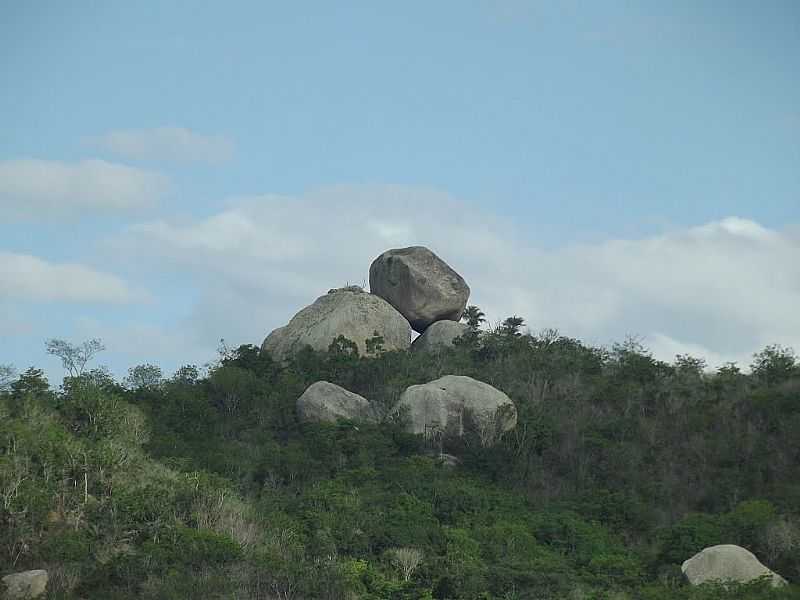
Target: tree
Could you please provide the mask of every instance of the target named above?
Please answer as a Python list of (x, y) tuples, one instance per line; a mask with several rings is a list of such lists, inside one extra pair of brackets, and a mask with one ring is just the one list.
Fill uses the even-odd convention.
[(171, 379), (172, 383), (178, 383), (190, 385), (197, 383), (200, 377), (200, 373), (196, 365), (184, 365), (176, 371)]
[(467, 325), (474, 330), (479, 329), (480, 325), (486, 322), (485, 315), (478, 306), (472, 305), (466, 307), (461, 316), (461, 320), (466, 322)]
[(359, 351), (356, 343), (342, 335), (338, 335), (329, 345), (328, 350), (328, 354), (338, 357), (352, 357), (356, 359), (359, 357)]
[(751, 366), (752, 374), (769, 385), (773, 385), (784, 381), (791, 377), (795, 370), (796, 364), (796, 356), (793, 349), (774, 344), (767, 347), (759, 353), (754, 355), (754, 360)]
[(227, 352), (222, 358), (220, 362), (222, 366), (234, 366), (251, 371), (262, 377), (270, 377), (274, 375), (276, 370), (277, 365), (272, 359), (269, 352), (262, 352), (257, 346), (250, 344), (244, 344), (233, 350), (227, 350)]
[(162, 371), (158, 366), (150, 364), (143, 364), (129, 369), (128, 374), (124, 380), (125, 386), (132, 390), (151, 389), (158, 387), (162, 380)]
[(678, 372), (689, 375), (700, 376), (702, 375), (707, 367), (707, 362), (704, 358), (699, 358), (686, 354), (678, 354), (675, 358), (675, 366)]
[(16, 400), (27, 395), (40, 395), (49, 391), (49, 384), (42, 370), (30, 367), (14, 382), (9, 385), (13, 396)]
[(74, 378), (80, 378), (83, 374), (87, 363), (97, 354), (106, 349), (100, 339), (94, 339), (88, 340), (79, 345), (74, 345), (59, 339), (51, 339), (46, 342), (46, 347), (47, 353), (56, 356), (61, 359), (63, 367), (67, 370), (70, 376)]
[(0, 364), (0, 392), (9, 391), (12, 381), (16, 375), (16, 371), (12, 365)]
[(371, 338), (365, 339), (366, 353), (370, 355), (378, 355), (384, 351), (384, 345), (385, 341), (378, 331), (376, 330)]
[(400, 571), (404, 581), (409, 582), (412, 575), (422, 561), (423, 557), (423, 552), (415, 548), (404, 547), (402, 548), (394, 548), (389, 550), (390, 560)]
[(520, 329), (524, 324), (524, 318), (515, 315), (505, 319), (499, 327), (498, 333), (509, 336), (517, 337), (521, 335)]

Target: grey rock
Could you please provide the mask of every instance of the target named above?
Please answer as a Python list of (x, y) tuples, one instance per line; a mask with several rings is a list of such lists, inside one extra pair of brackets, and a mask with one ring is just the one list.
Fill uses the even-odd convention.
[(384, 338), (383, 350), (408, 350), (411, 342), (411, 329), (406, 319), (386, 301), (355, 286), (334, 289), (297, 313), (286, 326), (278, 328), (269, 334), (262, 344), (262, 351), (268, 352), (277, 360), (285, 360), (306, 346), (321, 351), (327, 351), (332, 341), (342, 335), (357, 344), (360, 355), (368, 355), (365, 341), (377, 333)]
[(471, 331), (469, 325), (448, 320), (442, 320), (432, 324), (419, 336), (414, 341), (411, 346), (411, 351), (436, 352), (449, 347), (453, 347), (455, 339)]
[(778, 587), (787, 584), (786, 580), (766, 567), (750, 552), (744, 548), (734, 545), (726, 544), (706, 548), (683, 563), (681, 569), (691, 585), (698, 585), (712, 581), (745, 583), (766, 575), (770, 577), (772, 587)]
[(516, 408), (508, 396), (490, 385), (465, 376), (448, 375), (425, 384), (411, 386), (403, 392), (397, 405), (394, 410), (407, 419), (407, 431), (428, 437), (445, 436), (463, 436), (465, 431), (472, 431), (478, 434), (482, 445), (487, 446), (494, 444), (502, 433), (515, 427), (517, 419)]
[(386, 300), (402, 314), (416, 331), (422, 332), (434, 322), (442, 320), (459, 321), (464, 310), (470, 293), (469, 287), (461, 276), (429, 249), (420, 246), (388, 250), (374, 260), (369, 269), (370, 291)]
[(346, 420), (366, 422), (374, 422), (375, 420), (371, 406), (368, 400), (339, 386), (326, 381), (318, 381), (308, 387), (302, 395), (298, 398), (296, 407), (300, 420), (305, 422), (328, 423), (334, 423), (342, 419)]
[(37, 598), (41, 596), (45, 593), (48, 580), (48, 573), (44, 570), (32, 570), (23, 572), (6, 575), (1, 579), (6, 588), (4, 597), (8, 600), (27, 600)]

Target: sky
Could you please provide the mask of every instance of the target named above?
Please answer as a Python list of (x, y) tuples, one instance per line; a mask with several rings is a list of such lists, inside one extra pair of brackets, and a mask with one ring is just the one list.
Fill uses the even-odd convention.
[(0, 364), (43, 367), (53, 383), (64, 374), (59, 361), (45, 353), (45, 339), (102, 339), (107, 349), (96, 359), (120, 378), (134, 365), (153, 362), (169, 374), (181, 365), (214, 361), (221, 337), (228, 345), (255, 344), (333, 286), (367, 283), (369, 263), (386, 248), (427, 245), (463, 275), (492, 324), (515, 313), (535, 332), (549, 327), (590, 344), (607, 346), (633, 335), (663, 361), (688, 353), (716, 366), (731, 360), (746, 368), (754, 353), (773, 343), (800, 348), (800, 4), (788, 1), (557, 2), (509, 0), (458, 2), (108, 2), (0, 2)]

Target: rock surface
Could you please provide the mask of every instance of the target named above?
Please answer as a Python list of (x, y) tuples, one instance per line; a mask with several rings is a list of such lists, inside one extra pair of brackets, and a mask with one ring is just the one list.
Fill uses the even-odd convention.
[(383, 350), (408, 350), (411, 340), (411, 331), (408, 321), (386, 301), (355, 286), (332, 290), (296, 314), (286, 326), (278, 328), (269, 334), (262, 344), (262, 351), (267, 351), (277, 360), (285, 360), (307, 345), (318, 351), (327, 351), (331, 342), (341, 334), (357, 344), (360, 355), (368, 355), (365, 341), (373, 336), (376, 331), (384, 338)]
[(334, 423), (341, 419), (366, 422), (371, 422), (375, 420), (369, 401), (364, 398), (337, 385), (324, 381), (318, 381), (308, 387), (302, 395), (298, 398), (296, 407), (300, 420), (306, 422), (317, 422)]
[(442, 320), (432, 324), (418, 337), (414, 341), (411, 346), (411, 351), (434, 352), (454, 346), (454, 340), (471, 331), (469, 325), (448, 320)]
[(32, 570), (3, 576), (2, 581), (5, 586), (5, 598), (9, 600), (26, 600), (41, 597), (45, 593), (48, 580), (48, 575), (46, 570)]
[(681, 568), (688, 581), (694, 586), (713, 581), (746, 583), (765, 575), (771, 576), (771, 583), (774, 588), (787, 584), (786, 580), (766, 567), (750, 552), (744, 548), (734, 545), (718, 545), (706, 548), (683, 563)]
[(408, 419), (407, 430), (412, 433), (428, 436), (444, 435), (451, 436), (462, 436), (465, 431), (472, 431), (478, 434), (483, 446), (489, 446), (496, 442), (500, 434), (516, 426), (517, 415), (515, 406), (508, 396), (490, 385), (465, 376), (448, 375), (425, 384), (411, 386), (404, 391), (394, 411), (402, 414)]
[(416, 246), (407, 248), (388, 250), (374, 260), (369, 269), (370, 292), (384, 299), (397, 309), (411, 324), (416, 331), (422, 332), (434, 322), (442, 320), (458, 321), (461, 317), (470, 294), (470, 290), (464, 279), (434, 253), (425, 247)]

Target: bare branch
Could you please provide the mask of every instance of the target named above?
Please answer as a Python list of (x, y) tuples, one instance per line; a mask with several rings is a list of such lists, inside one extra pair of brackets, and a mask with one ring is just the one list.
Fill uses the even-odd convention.
[(88, 340), (79, 345), (74, 345), (59, 339), (51, 339), (46, 342), (46, 347), (47, 353), (56, 356), (61, 359), (63, 367), (67, 370), (70, 376), (75, 377), (79, 377), (83, 374), (86, 364), (97, 354), (106, 349), (100, 339), (94, 339)]

